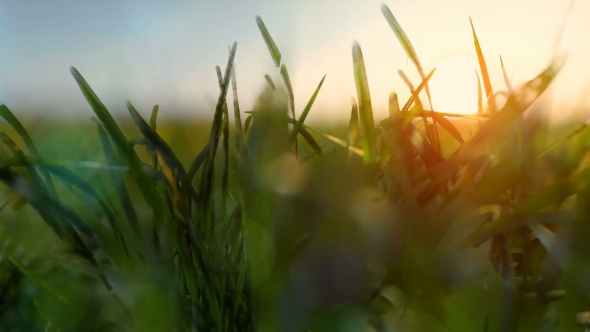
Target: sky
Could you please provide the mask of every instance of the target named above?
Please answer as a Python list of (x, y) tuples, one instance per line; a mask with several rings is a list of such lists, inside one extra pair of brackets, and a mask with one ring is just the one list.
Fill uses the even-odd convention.
[[(242, 0), (192, 1), (110, 0), (0, 0), (0, 100), (16, 113), (41, 112), (47, 116), (88, 117), (92, 114), (69, 71), (70, 65), (77, 68), (109, 109), (114, 112), (125, 112), (125, 101), (129, 100), (146, 116), (154, 104), (159, 104), (161, 117), (211, 118), (219, 93), (215, 65), (226, 67), (229, 47), (235, 40), (238, 44), (235, 63), (239, 98), (242, 110), (251, 109), (265, 82), (265, 73), (280, 82), (279, 70), (275, 67), (256, 24), (256, 14), (261, 16), (279, 48), (293, 84), (296, 114), (300, 114), (323, 76), (328, 75), (309, 116), (310, 121), (336, 122), (350, 115), (350, 97), (356, 95), (352, 64), (352, 43), (357, 40), (363, 51), (376, 120), (386, 116), (389, 93), (397, 92), (402, 103), (409, 97), (408, 89), (398, 74), (401, 68), (417, 86), (419, 78), (381, 12), (381, 2), (388, 6), (411, 40), (426, 72), (437, 66), (432, 88), (453, 101), (469, 91), (466, 108), (472, 107), (477, 89), (475, 78), (452, 70), (470, 70), (477, 65), (469, 20), (471, 15), (490, 70), (493, 86), (505, 90), (499, 60), (501, 53), (507, 72), (515, 86), (532, 78), (546, 67), (555, 50), (555, 42), (565, 17), (569, 0), (386, 0), (302, 0), (296, 1)], [(590, 29), (590, 0), (577, 0), (565, 26), (558, 53), (567, 53), (567, 63), (552, 89), (556, 117), (568, 117), (568, 111), (581, 104), (590, 105), (584, 95), (590, 95), (590, 38), (586, 37)], [(443, 63), (461, 63), (445, 69)]]

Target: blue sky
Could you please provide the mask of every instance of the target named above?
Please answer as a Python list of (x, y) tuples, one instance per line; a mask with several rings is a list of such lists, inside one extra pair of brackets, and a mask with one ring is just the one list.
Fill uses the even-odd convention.
[[(265, 83), (264, 74), (279, 77), (256, 25), (256, 14), (262, 17), (281, 51), (293, 82), (296, 110), (300, 113), (323, 75), (328, 75), (310, 116), (311, 120), (329, 121), (349, 116), (349, 97), (355, 95), (351, 51), (352, 41), (357, 40), (363, 49), (377, 120), (385, 115), (389, 92), (396, 91), (402, 100), (410, 96), (396, 70), (403, 69), (417, 85), (417, 75), (382, 15), (380, 7), (382, 1), (364, 0), (286, 1), (242, 0), (206, 1), (94, 0), (0, 0), (0, 101), (18, 112), (32, 110), (87, 117), (92, 115), (69, 72), (69, 66), (76, 66), (111, 111), (124, 111), (125, 100), (130, 100), (145, 114), (158, 102), (164, 116), (182, 115), (210, 117), (218, 91), (215, 65), (226, 66), (229, 44), (238, 41), (236, 64), (239, 95), (243, 110), (250, 108)], [(475, 57), (469, 23), (469, 14), (473, 18), (495, 85), (503, 89), (498, 55), (502, 54), (509, 74), (517, 84), (531, 78), (547, 64), (568, 4), (565, 0), (398, 0), (385, 1), (412, 41), (427, 71), (452, 55)], [(590, 1), (576, 1), (559, 50), (569, 54), (567, 66), (554, 87), (555, 100), (566, 108), (579, 101), (590, 76), (590, 42), (586, 35), (590, 28)]]

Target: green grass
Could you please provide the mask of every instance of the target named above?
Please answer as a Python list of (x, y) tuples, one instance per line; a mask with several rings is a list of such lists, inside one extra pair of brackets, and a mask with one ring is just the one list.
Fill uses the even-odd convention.
[[(225, 68), (217, 67), (220, 93), (211, 124), (160, 122), (157, 104), (147, 120), (128, 102), (129, 120), (115, 120), (91, 88), (92, 79), (72, 68), (72, 75), (96, 116), (92, 121), (71, 125), (47, 122), (33, 127), (21, 123), (8, 107), (0, 106), (2, 141), (0, 152), (0, 246), (0, 330), (14, 331), (444, 331), (580, 331), (590, 300), (588, 251), (590, 182), (589, 159), (590, 131), (576, 123), (556, 126), (526, 110), (541, 97), (561, 68), (558, 58), (536, 77), (516, 88), (505, 76), (507, 91), (493, 90), (473, 23), (474, 49), (481, 67), (480, 108), (477, 116), (443, 115), (425, 107), (419, 96), (424, 91), (429, 96), (428, 80), (437, 73), (433, 68), (427, 76), (415, 50), (390, 10), (383, 4), (383, 15), (423, 79), (415, 85), (400, 71), (413, 96), (401, 106), (396, 93), (390, 95), (389, 117), (375, 121), (370, 96), (371, 77), (366, 73), (360, 44), (351, 47), (357, 95), (352, 101), (350, 122), (336, 128), (313, 128), (304, 123), (327, 76), (318, 85), (305, 108), (296, 108), (288, 72), (276, 42), (260, 17), (255, 18), (273, 61), (283, 78), (280, 84), (269, 79), (253, 110), (241, 110), (233, 62), (240, 50), (234, 43)], [(503, 108), (491, 101), (496, 95), (509, 95)]]

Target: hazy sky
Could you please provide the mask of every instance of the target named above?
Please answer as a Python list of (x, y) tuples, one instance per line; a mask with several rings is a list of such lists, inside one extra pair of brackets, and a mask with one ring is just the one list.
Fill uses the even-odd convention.
[[(389, 92), (397, 91), (403, 101), (410, 95), (396, 71), (402, 68), (417, 85), (417, 76), (381, 12), (381, 1), (367, 0), (284, 1), (244, 0), (192, 1), (106, 0), (0, 0), (0, 101), (20, 112), (43, 106), (53, 114), (74, 114), (89, 117), (91, 113), (69, 72), (69, 66), (75, 66), (111, 110), (124, 110), (125, 101), (130, 100), (146, 115), (155, 103), (161, 104), (161, 114), (169, 115), (179, 111), (210, 116), (218, 93), (215, 65), (226, 66), (229, 45), (237, 40), (236, 69), (239, 95), (243, 110), (248, 110), (265, 83), (264, 74), (280, 79), (254, 20), (257, 14), (262, 17), (281, 51), (293, 83), (297, 114), (301, 112), (323, 75), (328, 75), (310, 116), (311, 120), (328, 120), (349, 114), (349, 97), (355, 95), (351, 49), (354, 39), (359, 42), (363, 50), (374, 107), (379, 120), (385, 113)], [(473, 19), (495, 85), (504, 89), (498, 55), (502, 54), (508, 72), (517, 85), (531, 78), (546, 66), (568, 5), (566, 0), (391, 0), (385, 2), (407, 32), (427, 72), (448, 56), (459, 55), (475, 58), (469, 21), (469, 14)], [(590, 0), (578, 0), (567, 24), (559, 51), (569, 53), (567, 66), (557, 82), (555, 93), (558, 102), (572, 104), (578, 101), (590, 78)]]

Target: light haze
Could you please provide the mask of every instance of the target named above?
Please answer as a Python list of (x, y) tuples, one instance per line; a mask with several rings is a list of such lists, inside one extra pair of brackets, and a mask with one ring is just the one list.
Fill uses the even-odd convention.
[[(329, 123), (347, 118), (350, 111), (349, 97), (356, 95), (352, 67), (351, 43), (356, 39), (362, 47), (377, 121), (387, 115), (388, 94), (395, 90), (403, 103), (409, 94), (397, 71), (402, 68), (417, 86), (419, 77), (381, 13), (381, 1), (363, 0), (242, 1), (54, 0), (0, 0), (0, 102), (10, 106), (16, 113), (33, 112), (88, 117), (92, 115), (69, 71), (70, 66), (76, 67), (111, 111), (125, 112), (125, 101), (129, 100), (145, 115), (155, 103), (160, 104), (162, 116), (211, 117), (219, 93), (215, 65), (225, 68), (229, 45), (237, 40), (236, 68), (239, 98), (243, 110), (249, 110), (265, 83), (264, 75), (268, 74), (280, 83), (280, 78), (257, 27), (255, 17), (262, 17), (281, 52), (293, 83), (296, 111), (300, 114), (323, 75), (328, 76), (308, 119)], [(555, 42), (568, 8), (568, 0), (398, 0), (386, 2), (412, 42), (427, 72), (442, 60), (454, 55), (476, 57), (468, 17), (473, 19), (490, 71), (492, 82), (499, 89), (504, 89), (499, 60), (500, 53), (515, 86), (529, 79), (544, 69), (553, 54)], [(576, 107), (587, 102), (583, 97), (590, 74), (590, 19), (590, 1), (580, 0), (575, 3), (566, 25), (558, 51), (568, 54), (567, 65), (551, 91), (557, 118), (566, 116)]]

